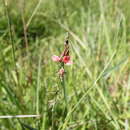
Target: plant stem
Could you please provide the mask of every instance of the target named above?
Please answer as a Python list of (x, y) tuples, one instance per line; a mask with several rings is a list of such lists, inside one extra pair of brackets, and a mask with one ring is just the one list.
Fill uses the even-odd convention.
[(65, 77), (63, 76), (61, 80), (61, 83), (63, 88), (64, 98), (66, 106), (66, 110), (68, 107), (67, 96), (65, 83)]
[(9, 34), (12, 47), (12, 51), (14, 63), (15, 67), (16, 65), (16, 61), (15, 52), (14, 41), (12, 31), (11, 27), (12, 29), (11, 25), (12, 27), (11, 18), (9, 12), (8, 5), (7, 1), (3, 0), (5, 11), (7, 18), (9, 29)]
[(9, 35), (12, 48), (12, 52), (13, 64), (15, 68), (16, 76), (17, 74), (17, 80), (18, 78), (18, 72), (16, 64), (16, 59), (15, 52), (15, 48), (13, 35), (12, 28), (12, 21), (11, 20), (10, 11), (8, 7), (8, 4), (6, 0), (3, 0), (3, 2), (5, 10), (5, 14), (7, 17), (8, 24), (9, 30)]
[(28, 49), (29, 45), (27, 35), (28, 26), (27, 28), (24, 15), (25, 11), (25, 0), (20, 1), (22, 2), (21, 5), (21, 16), (23, 27), (24, 39), (26, 50), (27, 55), (29, 51)]

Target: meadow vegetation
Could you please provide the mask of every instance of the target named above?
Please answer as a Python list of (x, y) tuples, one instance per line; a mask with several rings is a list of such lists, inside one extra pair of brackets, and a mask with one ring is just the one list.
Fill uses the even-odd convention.
[[(0, 3), (0, 116), (11, 115), (41, 115), (37, 118), (22, 118), (0, 119), (0, 130), (130, 130), (130, 6), (130, 0), (1, 0)], [(53, 54), (60, 55), (64, 47), (64, 43), (67, 32), (69, 35), (69, 44), (70, 54), (74, 64), (70, 66), (65, 66), (65, 83), (68, 107), (66, 111), (66, 104), (64, 98), (63, 88), (57, 73), (59, 68), (57, 63), (54, 63), (51, 58)]]

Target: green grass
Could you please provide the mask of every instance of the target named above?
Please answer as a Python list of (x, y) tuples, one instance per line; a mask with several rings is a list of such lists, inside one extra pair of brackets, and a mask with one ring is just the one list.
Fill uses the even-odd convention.
[[(0, 0), (0, 96), (0, 116), (11, 115), (32, 115), (37, 114), (42, 116), (38, 118), (22, 118), (0, 119), (0, 130), (7, 130), (67, 130), (123, 130), (121, 129), (130, 130), (130, 96), (129, 92), (130, 88), (130, 8), (129, 10), (130, 1), (128, 0), (109, 1), (105, 0), (50, 0), (29, 0), (25, 1), (11, 0), (4, 7), (4, 0)], [(51, 59), (51, 55), (60, 55), (63, 49), (67, 31), (69, 33), (70, 45), (70, 53), (74, 63), (72, 66), (65, 66), (66, 71), (65, 78), (65, 83), (67, 98), (67, 112), (65, 102), (63, 89), (57, 74), (59, 68), (57, 63), (54, 63)]]

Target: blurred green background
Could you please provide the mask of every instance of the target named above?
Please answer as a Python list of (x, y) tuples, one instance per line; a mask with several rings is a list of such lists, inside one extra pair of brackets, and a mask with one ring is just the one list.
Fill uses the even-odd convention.
[[(0, 115), (30, 115), (37, 114), (42, 116), (39, 118), (26, 118), (0, 119), (0, 130), (81, 130), (130, 130), (130, 47), (130, 0), (25, 0), (1, 0), (0, 3)], [(64, 47), (64, 40), (68, 32), (69, 34), (70, 55), (74, 63), (72, 66), (65, 66), (66, 73), (65, 76), (65, 84), (67, 93), (68, 107), (68, 112), (65, 111), (65, 105), (63, 91), (59, 78), (57, 74), (59, 68), (57, 63), (53, 63), (51, 59), (52, 55), (60, 55)]]

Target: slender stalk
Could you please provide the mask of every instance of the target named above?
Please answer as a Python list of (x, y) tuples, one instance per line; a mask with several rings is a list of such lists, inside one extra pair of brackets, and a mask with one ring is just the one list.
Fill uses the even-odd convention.
[[(61, 84), (63, 88), (64, 98), (66, 106), (66, 109), (68, 109), (68, 106), (67, 95), (65, 83), (65, 79), (64, 74), (62, 78), (61, 76)], [(62, 66), (64, 69), (64, 64)]]
[(12, 30), (12, 24), (11, 17), (9, 11), (10, 13), (8, 6), (8, 4), (6, 0), (3, 0), (4, 7), (5, 9), (5, 13), (7, 17), (8, 24), (9, 28), (9, 35), (12, 48), (12, 54), (13, 60), (13, 64), (15, 68), (15, 72), (18, 80), (19, 76), (18, 78), (18, 72), (16, 64), (15, 48), (14, 41)]
[(26, 50), (27, 54), (29, 51), (28, 50), (29, 44), (28, 43), (27, 32), (27, 28), (25, 24), (25, 20), (23, 14), (22, 15), (22, 19), (24, 32), (24, 37)]
[(39, 114), (39, 92), (41, 85), (41, 79), (40, 81), (41, 73), (41, 63), (42, 57), (40, 53), (39, 58), (38, 69), (37, 82), (36, 95), (36, 113)]
[(64, 97), (66, 104), (67, 106), (67, 97), (66, 90), (64, 76), (63, 79), (61, 82), (63, 87)]
[(27, 28), (24, 16), (24, 10), (25, 0), (22, 0), (21, 7), (21, 17), (23, 25), (24, 39), (25, 43), (26, 51), (28, 54), (28, 49), (29, 45), (27, 35), (28, 26)]
[(12, 52), (13, 56), (14, 64), (16, 67), (16, 62), (15, 51), (14, 42), (13, 35), (11, 27), (12, 27), (11, 18), (9, 13), (8, 4), (6, 0), (3, 0), (5, 10), (6, 16), (7, 14), (7, 18), (9, 29), (9, 31), (10, 39), (12, 47)]

